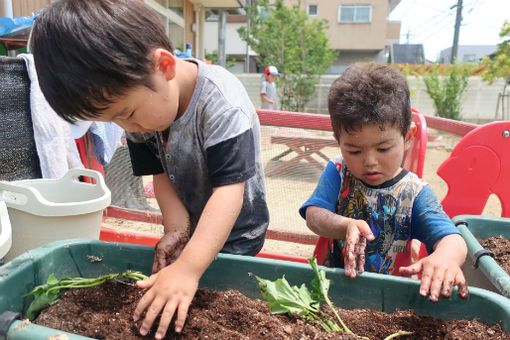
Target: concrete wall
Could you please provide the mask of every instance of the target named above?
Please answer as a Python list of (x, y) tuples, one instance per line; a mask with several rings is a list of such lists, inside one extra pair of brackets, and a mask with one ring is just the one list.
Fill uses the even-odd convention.
[[(471, 77), (469, 80), (469, 85), (463, 97), (463, 104), (462, 113), (464, 121), (483, 123), (494, 120), (498, 96), (503, 87), (503, 80), (499, 80), (491, 85), (487, 82), (483, 81), (480, 77)], [(425, 91), (425, 86), (421, 78), (409, 77), (408, 80), (411, 91), (411, 106), (424, 114), (430, 115), (434, 115), (433, 102)], [(305, 111), (312, 113), (327, 113), (327, 94), (331, 83), (336, 79), (337, 75), (325, 75), (320, 77), (320, 82), (317, 86), (317, 91), (315, 96), (308, 104)], [(262, 74), (251, 74), (241, 73), (237, 75), (244, 85), (255, 107), (260, 109), (261, 103), (260, 104), (259, 88)], [(501, 112), (499, 118), (501, 120)]]

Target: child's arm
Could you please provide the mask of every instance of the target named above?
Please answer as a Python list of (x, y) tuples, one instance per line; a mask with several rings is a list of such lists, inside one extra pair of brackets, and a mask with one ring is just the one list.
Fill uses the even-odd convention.
[(142, 336), (147, 334), (157, 316), (161, 313), (159, 325), (156, 335), (156, 339), (163, 338), (176, 311), (175, 330), (180, 333), (184, 324), (190, 304), (197, 290), (199, 279), (221, 249), (228, 237), (242, 207), (244, 188), (244, 182), (214, 188), (213, 192), (204, 209), (192, 237), (176, 261), (145, 280), (136, 282), (140, 288), (149, 288), (136, 307), (133, 319), (138, 320), (146, 309), (147, 312), (140, 329)]
[(186, 208), (178, 196), (173, 186), (165, 173), (153, 176), (155, 196), (162, 213), (164, 226), (164, 236), (158, 242), (155, 248), (154, 259), (152, 273), (156, 273), (169, 264), (173, 263), (178, 257), (189, 240), (190, 234), (190, 225), (189, 214)]
[(363, 220), (358, 220), (342, 216), (332, 212), (324, 208), (313, 206), (308, 206), (306, 210), (306, 219), (307, 225), (312, 231), (321, 236), (334, 239), (344, 239), (346, 242), (344, 264), (345, 274), (353, 279), (356, 275), (356, 266), (360, 274), (364, 272), (365, 253), (366, 239), (373, 240), (374, 236), (368, 224)]
[(460, 267), (464, 263), (467, 253), (467, 247), (462, 237), (457, 234), (451, 234), (442, 238), (434, 245), (432, 254), (407, 267), (401, 267), (400, 272), (405, 275), (410, 275), (422, 273), (420, 291), (420, 295), (425, 296), (429, 295), (431, 302), (437, 302), (440, 294), (444, 297), (450, 297), (454, 285), (458, 285), (458, 294), (461, 298), (468, 299), (468, 289), (466, 280)]
[(266, 93), (261, 93), (260, 96), (262, 101), (269, 102), (267, 103), (274, 104), (274, 101), (268, 98), (265, 94)]

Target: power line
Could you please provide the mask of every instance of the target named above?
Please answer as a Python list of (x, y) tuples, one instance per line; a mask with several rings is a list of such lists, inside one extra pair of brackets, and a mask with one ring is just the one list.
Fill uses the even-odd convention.
[(454, 12), (450, 11), (449, 13), (445, 13), (441, 16), (436, 17), (436, 18), (429, 22), (423, 27), (420, 27), (415, 31), (413, 33), (414, 36), (419, 36), (426, 32), (437, 25), (438, 24), (445, 21), (446, 20), (454, 14)]
[(424, 41), (440, 32), (441, 31), (445, 28), (449, 26), (453, 23), (453, 20), (449, 20), (442, 25), (438, 27), (431, 33), (427, 34), (424, 38), (420, 39)]

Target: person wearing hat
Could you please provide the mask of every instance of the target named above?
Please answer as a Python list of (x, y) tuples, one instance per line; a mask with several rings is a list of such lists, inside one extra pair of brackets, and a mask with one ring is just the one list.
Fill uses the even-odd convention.
[(260, 90), (260, 94), (262, 106), (261, 108), (264, 109), (274, 110), (278, 110), (277, 98), (276, 91), (275, 80), (277, 76), (280, 76), (280, 74), (275, 66), (267, 66), (264, 72), (264, 77), (261, 82)]

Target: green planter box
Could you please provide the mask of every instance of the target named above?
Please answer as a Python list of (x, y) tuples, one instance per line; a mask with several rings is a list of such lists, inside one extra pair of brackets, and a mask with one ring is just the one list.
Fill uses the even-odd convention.
[[(112, 272), (119, 272), (129, 269), (139, 270), (149, 274), (152, 265), (153, 247), (139, 245), (80, 239), (72, 239), (55, 242), (25, 253), (0, 268), (0, 314), (6, 311), (23, 313), (31, 301), (31, 297), (23, 298), (22, 295), (44, 282), (52, 272), (58, 277), (71, 276), (93, 277)], [(366, 273), (353, 280), (345, 276), (342, 269), (325, 269), (331, 282), (330, 297), (337, 306), (350, 309), (359, 308), (368, 308), (390, 312), (400, 309), (414, 309), (418, 314), (427, 315), (446, 320), (477, 318), (489, 324), (499, 322), (505, 331), (510, 331), (510, 300), (490, 291), (471, 287), (469, 300), (462, 300), (455, 295), (449, 299), (442, 299), (436, 304), (418, 295), (419, 281), (385, 275)], [(255, 274), (268, 279), (276, 279), (285, 274), (286, 279), (293, 285), (309, 284), (315, 275), (309, 265), (292, 262), (259, 258), (219, 254), (202, 278), (199, 286), (217, 290), (237, 289), (249, 297), (261, 297), (256, 281), (249, 273)], [(46, 339), (50, 336), (62, 332), (33, 324), (23, 327), (15, 327), (22, 321), (15, 321), (8, 329), (8, 340), (24, 339), (29, 340)], [(91, 262), (90, 256), (102, 258), (101, 262)], [(65, 333), (71, 339), (85, 339), (82, 337)]]
[(510, 278), (509, 274), (505, 272), (491, 256), (480, 256), (478, 262), (478, 268), (474, 268), (474, 264), (476, 260), (475, 254), (483, 249), (478, 239), (483, 240), (500, 235), (508, 239), (510, 238), (510, 218), (489, 217), (476, 215), (461, 215), (453, 218), (453, 220), (462, 234), (468, 246), (468, 257), (462, 269), (463, 270), (469, 285), (486, 289), (496, 292), (510, 299)]

